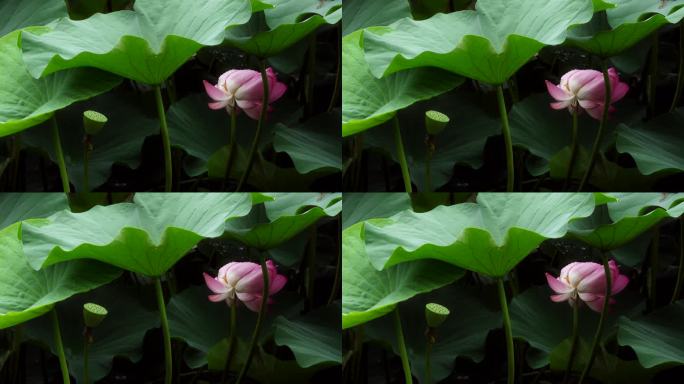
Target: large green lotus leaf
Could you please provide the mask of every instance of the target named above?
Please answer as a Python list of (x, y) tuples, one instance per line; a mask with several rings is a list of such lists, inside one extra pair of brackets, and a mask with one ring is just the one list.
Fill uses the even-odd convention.
[(267, 201), (262, 205), (257, 205), (249, 215), (226, 223), (226, 237), (237, 240), (251, 247), (263, 250), (274, 248), (290, 239), (323, 217), (333, 217), (339, 214), (342, 208), (342, 197), (340, 193), (276, 193), (268, 195), (273, 197), (273, 201)]
[(614, 202), (610, 202), (605, 206), (597, 207), (596, 211), (589, 217), (573, 222), (569, 232), (570, 236), (578, 239), (592, 246), (605, 251), (616, 249), (630, 242), (666, 218), (681, 216), (684, 211), (684, 206), (681, 202), (684, 195), (673, 195), (654, 193), (633, 193), (631, 194), (612, 194), (619, 199)]
[(297, 362), (301, 367), (306, 368), (316, 365), (342, 364), (342, 341), (340, 335), (340, 305), (338, 301), (326, 307), (317, 309), (303, 316), (288, 319), (283, 316), (278, 316), (274, 322), (274, 340), (277, 345), (289, 347), (294, 354)]
[(369, 259), (365, 245), (364, 222), (360, 222), (347, 228), (342, 232), (342, 250), (343, 254), (342, 273), (342, 328), (346, 329), (380, 317), (392, 311), (398, 303), (405, 301), (418, 294), (428, 292), (451, 283), (464, 275), (464, 271), (458, 268), (442, 262), (431, 260), (421, 260), (396, 266), (379, 271), (374, 268)]
[(122, 80), (118, 77), (93, 69), (79, 69), (53, 75), (37, 80), (30, 75), (24, 62), (19, 44), (20, 35), (27, 32), (15, 31), (0, 38), (0, 81), (3, 85), (0, 91), (0, 137), (13, 134), (36, 125), (50, 118), (54, 112), (70, 105), (77, 101), (84, 100), (109, 90), (115, 86)]
[(375, 78), (371, 73), (371, 68), (365, 58), (361, 42), (364, 31), (357, 31), (342, 38), (342, 102), (342, 136), (349, 136), (371, 128), (389, 120), (395, 116), (396, 112), (413, 104), (418, 101), (429, 99), (452, 89), (463, 82), (463, 78), (440, 70), (422, 68), (391, 75), (381, 79)]
[(62, 193), (2, 193), (0, 196), (0, 210), (3, 214), (0, 220), (0, 229), (6, 228), (10, 225), (23, 220), (47, 217), (58, 211), (69, 208), (69, 202), (66, 195)]
[[(108, 122), (101, 132), (91, 137), (92, 150), (89, 156), (89, 188), (94, 189), (106, 182), (115, 163), (124, 164), (131, 168), (139, 166), (141, 148), (146, 137), (159, 133), (159, 121), (146, 115), (139, 100), (133, 94), (117, 91), (98, 96), (84, 103), (76, 105), (61, 112), (57, 116), (66, 165), (70, 179), (77, 191), (85, 192), (84, 174), (83, 111), (90, 109), (103, 113), (108, 117)], [(56, 164), (56, 157), (48, 126), (39, 126), (26, 131), (21, 138), (25, 144), (43, 149)]]
[(684, 108), (680, 108), (671, 113), (658, 116), (646, 123), (629, 126), (622, 123), (617, 130), (617, 139), (616, 146), (618, 151), (622, 153), (629, 153), (634, 159), (640, 171), (645, 174), (651, 174), (661, 171), (684, 171), (684, 138), (681, 127), (684, 126)]
[(135, 195), (134, 203), (124, 203), (107, 206), (97, 206), (83, 213), (59, 212), (49, 218), (46, 223), (30, 224), (25, 222), (23, 229), (24, 250), (34, 268), (77, 259), (96, 259), (130, 271), (150, 276), (161, 276), (202, 239), (219, 237), (223, 234), (226, 220), (249, 214), (252, 206), (250, 194), (240, 193), (213, 194), (209, 193), (140, 193)]
[(52, 25), (50, 30), (42, 33), (25, 33), (22, 40), (25, 61), (32, 75), (39, 77), (68, 68), (81, 67), (96, 67), (130, 79), (149, 84), (161, 84), (202, 47), (221, 44), (226, 28), (247, 22), (252, 14), (249, 0), (216, 1), (212, 0), (137, 0), (132, 11), (126, 10), (104, 14), (96, 14), (86, 20), (76, 21), (63, 19)]
[[(147, 331), (159, 327), (159, 315), (154, 309), (154, 297), (148, 297), (146, 301), (141, 300), (140, 289), (125, 282), (118, 282), (82, 295), (77, 296), (57, 306), (62, 337), (69, 370), (72, 376), (78, 378), (83, 377), (83, 332), (84, 328), (83, 317), (83, 304), (91, 302), (104, 306), (108, 311), (108, 315), (97, 328), (92, 329), (93, 341), (89, 348), (89, 372), (91, 380), (95, 382), (107, 376), (112, 367), (114, 357), (125, 357), (133, 362), (138, 362), (142, 357), (143, 340)], [(44, 316), (28, 323), (26, 329), (26, 338), (45, 344), (56, 355), (52, 325), (49, 317)]]
[(371, 261), (376, 268), (382, 269), (399, 263), (423, 259), (438, 259), (480, 273), (495, 277), (503, 276), (548, 238), (559, 238), (565, 236), (570, 221), (590, 216), (596, 206), (593, 194), (581, 193), (479, 193), (476, 203), (466, 203), (449, 206), (440, 206), (428, 212), (420, 213), (405, 211), (386, 219), (371, 220), (366, 222), (365, 231), (366, 248)]
[(62, 0), (24, 0), (20, 1), (12, 0), (0, 0), (0, 37), (18, 29), (30, 26), (37, 26), (46, 24), (58, 18), (68, 16), (65, 2)]
[[(510, 305), (510, 310), (513, 333), (514, 337), (523, 339), (529, 343), (532, 348), (527, 352), (526, 359), (532, 368), (537, 369), (547, 365), (551, 354), (565, 339), (571, 337), (572, 327), (572, 308), (566, 303), (554, 303), (549, 299), (553, 292), (547, 285), (532, 287), (514, 297)], [(643, 301), (637, 294), (626, 290), (616, 297), (616, 303), (609, 313), (606, 322), (603, 338), (611, 338), (611, 330), (615, 327), (619, 316), (628, 312), (637, 313), (643, 309)], [(579, 336), (588, 343), (592, 340), (600, 315), (584, 306), (580, 307)]]
[(31, 268), (22, 250), (22, 242), (19, 237), (22, 224), (16, 223), (0, 231), (0, 283), (0, 329), (7, 328), (37, 317), (51, 310), (55, 304), (78, 293), (85, 292), (108, 283), (118, 277), (121, 273), (120, 269), (98, 262), (80, 260), (49, 267), (37, 271)]
[(684, 301), (677, 302), (650, 314), (634, 318), (622, 317), (619, 322), (618, 341), (619, 345), (627, 345), (633, 348), (642, 366), (649, 368), (663, 364), (684, 364), (684, 346), (681, 341), (684, 337), (684, 332), (681, 325), (684, 321)]
[(274, 149), (279, 152), (286, 152), (292, 160), (298, 172), (304, 174), (317, 170), (328, 170), (334, 172), (342, 170), (342, 140), (340, 136), (340, 114), (339, 109), (331, 112), (318, 115), (301, 124), (290, 126), (283, 124), (276, 124), (274, 131), (273, 144)]
[(664, 25), (677, 23), (684, 18), (684, 0), (645, 1), (641, 0), (606, 0), (614, 5), (603, 14), (597, 12), (589, 23), (571, 29), (568, 35), (568, 43), (579, 47), (591, 53), (607, 58), (618, 54), (631, 47)]
[(343, 37), (353, 32), (367, 27), (387, 25), (399, 19), (411, 16), (411, 9), (407, 0), (390, 0), (381, 2), (361, 0), (346, 0), (344, 6), (342, 31)]
[(593, 8), (590, 0), (567, 1), (563, 0), (529, 1), (525, 0), (481, 0), (476, 3), (476, 9), (444, 14), (440, 13), (426, 20), (416, 21), (409, 18), (403, 19), (389, 26), (365, 31), (364, 42), (366, 56), (372, 72), (378, 78), (401, 70), (420, 67), (438, 67), (477, 80), (492, 84), (502, 84), (546, 45), (557, 45), (565, 40), (567, 29), (572, 25), (586, 23), (591, 19)]
[(408, 194), (400, 193), (345, 193), (343, 195), (342, 227), (344, 229), (358, 222), (373, 218), (377, 218), (388, 217), (403, 210), (411, 209), (411, 198)]
[[(399, 120), (401, 125), (405, 151), (412, 181), (421, 191), (426, 191), (426, 170), (427, 148), (425, 141), (425, 111), (430, 110), (445, 111), (451, 119), (445, 130), (434, 138), (435, 151), (430, 162), (432, 190), (444, 185), (453, 177), (455, 165), (467, 165), (473, 168), (481, 167), (483, 160), (483, 152), (488, 138), (500, 134), (501, 126), (499, 118), (488, 113), (465, 92), (460, 88), (441, 95), (431, 100), (418, 103), (409, 108), (399, 112)], [(364, 146), (380, 148), (391, 158), (398, 163), (394, 138), (394, 129), (388, 124), (365, 134)]]
[(262, 14), (254, 13), (249, 23), (226, 31), (225, 36), (225, 42), (229, 45), (236, 47), (250, 54), (262, 57), (268, 57), (273, 56), (290, 47), (314, 31), (320, 26), (326, 24), (336, 24), (342, 17), (342, 0), (274, 0), (269, 3), (273, 6), (265, 9)]
[[(186, 363), (193, 368), (198, 368), (207, 364), (208, 353), (219, 343), (227, 338), (230, 327), (229, 319), (230, 309), (225, 303), (214, 303), (209, 301), (207, 297), (211, 292), (204, 285), (191, 287), (173, 296), (167, 305), (170, 332), (173, 337), (184, 341), (189, 347), (184, 356)], [(260, 341), (264, 341), (272, 336), (272, 330), (275, 319), (280, 315), (291, 317), (302, 309), (301, 298), (286, 292), (280, 292), (274, 298), (275, 303), (270, 305), (268, 315), (264, 320)], [(238, 307), (236, 324), (238, 340), (242, 340), (246, 343), (251, 335), (257, 314), (242, 307)], [(225, 362), (225, 351), (223, 353), (221, 361)], [(197, 324), (203, 324), (199, 328)]]
[[(415, 298), (399, 305), (402, 325), (412, 372), (417, 378), (423, 378), (425, 373), (426, 324), (425, 317), (425, 304), (433, 302), (446, 306), (451, 312), (448, 318), (437, 330), (437, 342), (433, 345), (431, 353), (431, 375), (434, 383), (440, 382), (452, 373), (455, 367), (456, 357), (467, 357), (478, 363), (484, 359), (485, 355), (486, 340), (490, 330), (500, 328), (502, 323), (500, 311), (487, 305), (482, 292), (455, 284)], [(369, 323), (364, 330), (367, 337), (385, 343), (389, 341), (394, 352), (399, 354), (391, 315)]]

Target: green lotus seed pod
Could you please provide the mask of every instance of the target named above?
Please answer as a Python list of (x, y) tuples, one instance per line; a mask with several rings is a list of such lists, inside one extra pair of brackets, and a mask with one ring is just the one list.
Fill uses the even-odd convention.
[(83, 313), (85, 325), (90, 328), (94, 328), (98, 326), (104, 319), (107, 316), (108, 312), (105, 308), (97, 304), (91, 303), (87, 303), (83, 305)]
[(427, 325), (431, 328), (436, 328), (440, 326), (444, 322), (448, 316), (450, 312), (447, 308), (439, 304), (435, 303), (428, 303), (425, 307), (425, 313)]
[(100, 132), (103, 127), (107, 123), (108, 119), (104, 114), (95, 111), (89, 110), (83, 113), (83, 120), (85, 132), (90, 135), (95, 135)]
[(446, 126), (450, 120), (448, 116), (438, 111), (430, 110), (425, 113), (425, 124), (427, 132), (431, 135), (436, 135), (443, 131)]

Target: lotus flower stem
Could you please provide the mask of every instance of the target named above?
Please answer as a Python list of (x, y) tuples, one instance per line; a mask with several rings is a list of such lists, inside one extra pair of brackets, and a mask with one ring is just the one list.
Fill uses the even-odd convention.
[[(338, 293), (341, 278), (341, 274), (342, 262), (341, 257), (340, 236), (340, 232), (338, 229), (337, 234), (337, 260), (334, 279), (333, 284), (330, 295), (328, 299), (327, 304), (329, 305), (333, 303), (337, 297), (337, 291)], [(341, 228), (341, 220), (339, 215), (337, 220), (338, 228)]]
[(671, 299), (671, 303), (673, 303), (679, 299), (684, 281), (684, 215), (680, 219), (680, 251), (679, 264), (676, 283), (672, 298)]
[(221, 190), (225, 190), (225, 187), (228, 183), (230, 176), (231, 171), (235, 156), (234, 152), (236, 148), (236, 129), (237, 111), (230, 114), (230, 123), (231, 121), (229, 136), (229, 145), (228, 156), (226, 166), (225, 175), (222, 186)]
[(62, 186), (64, 193), (70, 193), (70, 186), (68, 174), (65, 162), (64, 157), (60, 136), (59, 129), (55, 115), (53, 114), (51, 118), (51, 125), (53, 141), (53, 144), (58, 165)]
[(154, 86), (155, 99), (157, 107), (158, 116), (160, 121), (161, 131), (161, 135), (163, 148), (165, 171), (165, 192), (171, 192), (173, 184), (173, 175), (171, 145), (163, 100), (160, 85)]
[(171, 384), (173, 371), (171, 340), (170, 333), (166, 311), (166, 305), (164, 299), (164, 295), (161, 282), (161, 277), (154, 278), (158, 307), (160, 314), (161, 324), (163, 336), (165, 357), (165, 377), (164, 384)]
[(578, 150), (578, 114), (579, 110), (575, 108), (575, 110), (572, 114), (572, 128), (571, 151), (570, 160), (569, 160), (567, 173), (563, 188), (564, 192), (566, 190), (570, 182), (573, 172)]
[[(268, 305), (268, 301), (270, 289), (269, 284), (269, 273), (264, 255), (260, 251), (260, 261), (263, 279), (262, 298), (261, 306), (259, 311), (249, 347), (247, 353), (246, 359), (244, 364), (235, 383), (236, 384), (240, 384), (248, 372), (256, 345), (258, 342), (259, 335)], [(264, 79), (264, 84), (268, 84), (266, 79)], [(266, 72), (262, 71), (262, 76)], [(264, 115), (263, 110), (262, 112), (262, 118)]]
[(502, 310), (503, 322), (506, 340), (507, 358), (507, 384), (513, 384), (515, 380), (515, 357), (513, 340), (511, 322), (508, 308), (506, 295), (503, 278), (497, 279), (498, 293), (500, 304)]
[(647, 277), (648, 291), (648, 304), (647, 306), (648, 310), (653, 310), (656, 305), (656, 282), (658, 265), (659, 253), (659, 242), (660, 232), (657, 226), (653, 231), (653, 239), (651, 244), (650, 253), (650, 265)]
[(589, 357), (587, 361), (587, 364), (581, 374), (578, 384), (582, 383), (591, 370), (599, 343), (602, 335), (604, 321), (608, 310), (612, 289), (612, 277), (606, 252), (602, 252), (602, 262), (603, 262), (606, 286), (604, 302), (594, 338), (592, 344)]
[(228, 342), (227, 355), (223, 373), (222, 378), (222, 383), (228, 383), (228, 373), (230, 370), (230, 366), (234, 352), (234, 346), (236, 338), (236, 325), (237, 305), (237, 301), (234, 304), (230, 306), (230, 325)]
[(511, 135), (508, 116), (502, 85), (496, 86), (497, 92), (497, 98), (502, 126), (502, 131), (504, 138), (506, 155), (507, 175), (507, 185), (506, 192), (513, 192), (514, 188), (514, 167), (513, 148)]
[(259, 60), (260, 71), (262, 79), (263, 88), (262, 105), (260, 116), (257, 125), (257, 127), (247, 159), (247, 165), (243, 174), (238, 184), (236, 191), (237, 192), (241, 191), (248, 178), (252, 168), (262, 129), (266, 119), (268, 110), (270, 97), (269, 92), (269, 81), (266, 69), (266, 65), (264, 60)]
[(412, 187), (410, 175), (405, 153), (404, 148), (399, 121), (398, 117), (395, 115), (393, 119), (394, 132), (397, 155), (400, 165), (405, 188), (406, 193), (412, 193)]
[(655, 115), (657, 82), (659, 46), (659, 36), (657, 31), (654, 31), (652, 37), (652, 43), (653, 45), (650, 54), (648, 85), (647, 93), (648, 99), (648, 114), (651, 118)]
[(680, 35), (679, 54), (680, 52), (679, 61), (679, 68), (675, 93), (672, 104), (670, 108), (670, 112), (673, 112), (676, 108), (682, 94), (682, 90), (684, 89), (684, 21), (680, 25)]
[(403, 369), (405, 377), (405, 384), (412, 384), (413, 382), (409, 360), (403, 333), (400, 315), (398, 305), (394, 311), (394, 323), (398, 347)]
[[(328, 107), (327, 112), (331, 112), (336, 105), (340, 85), (341, 77), (341, 62), (342, 56), (338, 55), (336, 70), (335, 80), (334, 85), (332, 96)], [(338, 36), (338, 42), (341, 42), (342, 37), (341, 32), (341, 28), (339, 25), (336, 27)]]
[(580, 305), (577, 299), (573, 305), (573, 319), (572, 332), (571, 347), (567, 365), (566, 370), (565, 376), (563, 382), (566, 384), (571, 374), (577, 347), (579, 335), (578, 333), (579, 313), (579, 309)]
[(579, 187), (578, 192), (581, 192), (591, 176), (592, 172), (603, 136), (609, 113), (612, 97), (612, 88), (607, 66), (606, 60), (602, 60), (601, 65), (604, 79), (605, 93), (604, 107), (600, 122), (598, 131), (594, 141), (591, 155), (587, 170), (586, 170)]
[(62, 340), (61, 333), (60, 325), (58, 315), (54, 306), (50, 312), (53, 328), (54, 339), (56, 351), (58, 356), (60, 367), (62, 375), (62, 379), (64, 384), (70, 384), (70, 376), (67, 363)]

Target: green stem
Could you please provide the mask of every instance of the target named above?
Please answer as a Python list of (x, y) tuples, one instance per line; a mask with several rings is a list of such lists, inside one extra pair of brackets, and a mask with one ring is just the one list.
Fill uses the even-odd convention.
[(158, 116), (160, 121), (161, 131), (161, 136), (163, 145), (163, 149), (165, 170), (165, 192), (172, 192), (173, 180), (172, 157), (169, 133), (161, 90), (160, 85), (154, 86), (155, 99), (157, 107)]
[(659, 239), (660, 235), (659, 226), (654, 229), (653, 239), (651, 244), (650, 255), (650, 265), (649, 272), (647, 276), (648, 292), (648, 309), (653, 310), (656, 305), (656, 282), (658, 266), (658, 261), (659, 257), (658, 253), (659, 249)]
[(671, 299), (671, 303), (673, 303), (679, 299), (684, 281), (684, 215), (680, 219), (680, 251), (679, 264), (676, 283), (672, 298)]
[(237, 302), (233, 302), (230, 306), (230, 326), (226, 359), (222, 380), (221, 383), (228, 383), (229, 372), (234, 350), (234, 346), (236, 338), (236, 324)]
[(55, 306), (51, 311), (51, 316), (53, 328), (55, 346), (59, 361), (59, 363), (62, 375), (62, 379), (64, 384), (70, 384), (70, 377), (69, 373), (65, 354), (61, 335), (61, 331), (58, 317)]
[(657, 31), (652, 34), (652, 41), (653, 45), (650, 54), (648, 85), (647, 95), (648, 97), (648, 107), (649, 117), (653, 117), (655, 115), (656, 101), (657, 77), (658, 68), (659, 38)]
[(412, 187), (410, 175), (405, 153), (404, 148), (399, 121), (397, 115), (395, 114), (393, 121), (395, 141), (397, 155), (400, 165), (405, 188), (405, 192), (412, 193)]
[(327, 304), (329, 305), (334, 302), (337, 297), (337, 291), (338, 293), (341, 277), (342, 262), (341, 258), (340, 235), (340, 229), (341, 219), (339, 215), (338, 216), (337, 222), (338, 226), (338, 230), (336, 231), (336, 235), (337, 243), (336, 241), (337, 256), (337, 260), (335, 272), (335, 276), (332, 287), (330, 295), (328, 299)]
[(405, 377), (405, 384), (412, 384), (413, 380), (412, 376), (407, 352), (403, 333), (400, 315), (399, 311), (399, 307), (397, 306), (394, 311), (394, 323), (398, 347), (403, 369)]
[[(330, 112), (333, 110), (336, 104), (341, 80), (341, 55), (338, 55), (338, 57), (336, 69), (336, 73), (333, 91), (332, 95), (327, 111)], [(339, 25), (336, 27), (338, 35), (338, 42), (340, 42), (342, 37), (341, 34), (341, 28)]]
[(430, 360), (432, 349), (433, 344), (429, 338), (428, 336), (428, 340), (426, 342), (425, 365), (425, 384), (431, 384), (432, 381), (431, 376), (431, 360)]
[(589, 163), (581, 182), (578, 191), (581, 192), (591, 176), (596, 159), (603, 136), (605, 127), (608, 117), (610, 106), (612, 92), (612, 88), (608, 72), (606, 61), (602, 59), (601, 65), (604, 78), (605, 94), (603, 113), (597, 134), (594, 141)]
[(597, 348), (600, 342), (601, 336), (603, 331), (603, 327), (606, 315), (607, 314), (612, 290), (612, 278), (606, 253), (604, 251), (602, 258), (606, 283), (604, 304), (601, 312), (599, 321), (592, 344), (589, 357), (587, 361), (587, 364), (582, 372), (578, 384), (582, 383), (591, 370), (595, 357)]
[(86, 327), (86, 330), (84, 334), (83, 360), (83, 384), (90, 384), (89, 371), (89, 351), (90, 343), (89, 339), (90, 335), (90, 329)]
[(578, 331), (579, 315), (579, 301), (576, 300), (573, 306), (573, 314), (572, 337), (570, 353), (563, 382), (566, 383), (570, 377), (572, 370), (579, 337)]
[(235, 384), (240, 384), (248, 371), (250, 366), (254, 351), (258, 342), (259, 335), (268, 304), (269, 292), (269, 276), (264, 255), (260, 252), (260, 262), (262, 271), (263, 281), (262, 300), (260, 309), (247, 353), (246, 359)]
[(248, 179), (251, 172), (263, 125), (266, 119), (269, 105), (269, 82), (266, 70), (265, 60), (259, 60), (260, 69), (263, 87), (262, 107), (256, 130), (250, 150), (247, 159), (247, 165), (237, 187), (236, 192), (240, 191)]
[(432, 136), (428, 134), (428, 138), (426, 142), (426, 150), (427, 150), (425, 162), (425, 192), (432, 192), (431, 164), (431, 161), (433, 157), (434, 152), (434, 148), (432, 142)]
[(171, 340), (167, 316), (163, 290), (162, 287), (161, 278), (158, 277), (154, 279), (155, 281), (155, 285), (158, 308), (160, 313), (161, 324), (163, 336), (165, 359), (165, 377), (164, 384), (171, 384), (172, 380), (173, 372)]
[(511, 324), (503, 278), (497, 279), (498, 293), (500, 304), (502, 310), (503, 322), (506, 340), (507, 360), (507, 384), (513, 384), (515, 380), (515, 363), (514, 348)]
[(89, 192), (90, 188), (89, 187), (89, 164), (90, 154), (91, 136), (85, 133), (84, 142), (84, 163), (83, 168), (84, 176), (84, 192)]
[(680, 34), (679, 57), (679, 69), (678, 73), (676, 89), (672, 104), (670, 108), (670, 112), (673, 112), (676, 108), (682, 94), (682, 90), (684, 89), (684, 20), (680, 25)]
[(226, 166), (225, 174), (221, 190), (225, 190), (225, 188), (229, 181), (232, 168), (235, 156), (236, 142), (236, 131), (237, 111), (233, 111), (230, 115), (230, 123), (231, 121), (229, 136), (229, 145), (228, 156)]
[(57, 122), (55, 115), (53, 114), (51, 118), (51, 125), (53, 141), (53, 144), (58, 165), (63, 191), (66, 193), (70, 193), (70, 186), (69, 179), (60, 138), (59, 128)]
[(571, 150), (571, 154), (565, 181), (564, 183), (563, 190), (567, 190), (567, 188), (570, 182), (573, 172), (578, 150), (578, 108), (572, 113), (572, 129)]
[(497, 92), (497, 99), (502, 126), (502, 131), (504, 139), (506, 155), (507, 173), (507, 192), (513, 192), (514, 188), (514, 182), (515, 178), (513, 148), (511, 135), (508, 116), (502, 85), (496, 86)]

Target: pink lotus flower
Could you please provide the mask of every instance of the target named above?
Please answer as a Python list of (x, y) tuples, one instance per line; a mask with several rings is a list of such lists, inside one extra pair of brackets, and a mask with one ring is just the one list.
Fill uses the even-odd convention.
[[(209, 108), (216, 110), (225, 108), (229, 114), (238, 113), (240, 109), (244, 110), (247, 115), (254, 120), (258, 120), (260, 116), (262, 106), (263, 90), (263, 84), (260, 72), (252, 70), (245, 69), (243, 70), (229, 70), (220, 76), (218, 82), (215, 86), (206, 81), (203, 81), (205, 89), (210, 98), (215, 101), (208, 104)], [(283, 96), (287, 88), (285, 84), (278, 81), (275, 73), (271, 67), (266, 70), (269, 84), (269, 104), (274, 102)], [(269, 112), (272, 108), (269, 105)]]
[[(546, 273), (547, 282), (556, 295), (549, 296), (553, 302), (560, 302), (568, 300), (570, 305), (574, 305), (578, 298), (585, 303), (593, 310), (597, 312), (601, 312), (605, 297), (606, 282), (603, 264), (588, 262), (574, 262), (565, 266), (561, 271), (560, 275), (557, 279), (548, 273)], [(617, 294), (625, 288), (629, 280), (625, 275), (621, 275), (617, 265), (614, 260), (609, 260), (609, 268), (611, 272), (611, 296)], [(613, 304), (615, 300), (611, 298), (609, 304)]]
[[(262, 269), (260, 264), (249, 262), (231, 262), (220, 268), (218, 275), (215, 279), (206, 273), (203, 274), (207, 287), (216, 294), (208, 296), (209, 300), (213, 302), (225, 301), (230, 306), (236, 303), (236, 299), (244, 303), (247, 308), (255, 312), (260, 310), (262, 301), (263, 279)], [(283, 288), (287, 280), (285, 276), (278, 274), (274, 263), (270, 260), (266, 261), (269, 277), (269, 296), (275, 294)], [(273, 300), (269, 298), (269, 304)]]
[[(605, 101), (605, 87), (603, 73), (595, 70), (572, 70), (562, 76), (559, 86), (547, 81), (546, 82), (547, 90), (556, 101), (550, 104), (551, 108), (558, 110), (566, 108), (573, 114), (578, 108), (584, 109), (593, 118), (599, 120), (602, 118)], [(620, 81), (619, 76), (615, 68), (609, 68), (608, 73), (611, 84), (612, 94), (610, 102), (610, 113), (615, 110), (612, 104), (622, 99), (629, 90), (629, 86), (625, 83)]]

